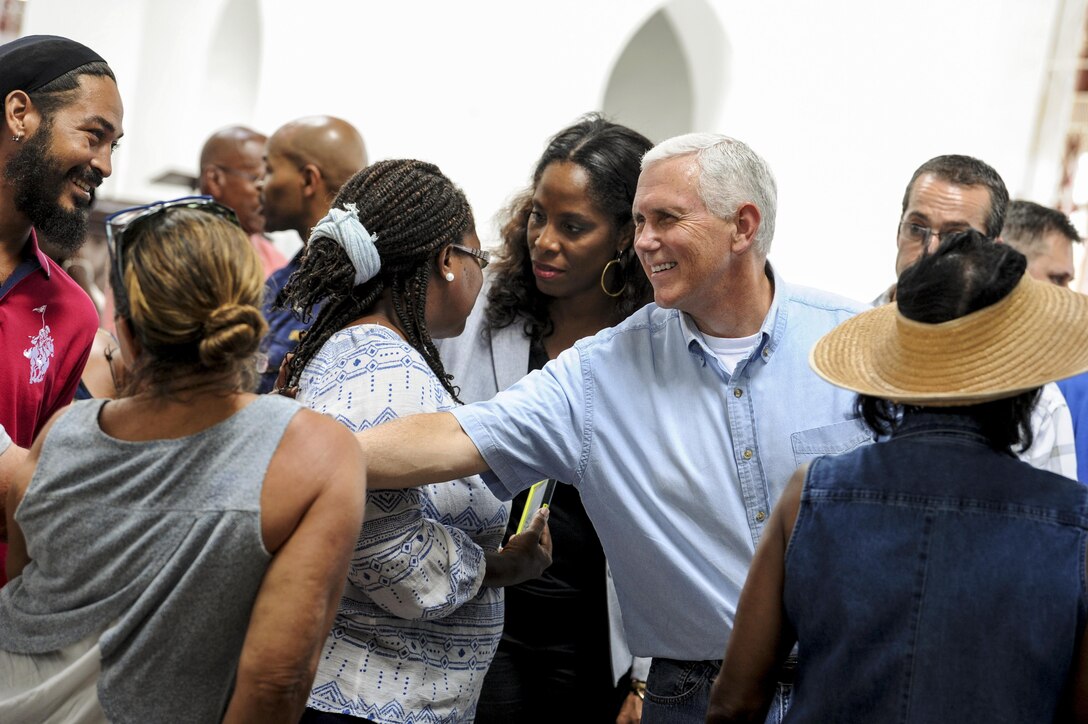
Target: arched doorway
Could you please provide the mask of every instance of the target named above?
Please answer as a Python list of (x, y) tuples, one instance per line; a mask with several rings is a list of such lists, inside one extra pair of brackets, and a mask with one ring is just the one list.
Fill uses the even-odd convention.
[(209, 129), (226, 125), (249, 122), (256, 105), (261, 57), (261, 20), (258, 0), (227, 0), (211, 37), (206, 63), (204, 90), (206, 95), (204, 103)]
[(605, 86), (601, 108), (606, 115), (643, 133), (656, 142), (668, 137), (697, 130), (715, 130), (727, 89), (728, 64), (730, 53), (729, 43), (718, 16), (705, 0), (672, 0), (653, 13), (633, 35), (618, 55)]

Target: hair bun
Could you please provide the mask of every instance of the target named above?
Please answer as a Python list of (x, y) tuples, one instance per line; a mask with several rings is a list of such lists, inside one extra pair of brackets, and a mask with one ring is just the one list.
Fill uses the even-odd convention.
[(243, 359), (256, 353), (261, 338), (267, 329), (267, 325), (260, 311), (252, 305), (227, 303), (212, 311), (203, 325), (204, 334), (199, 344), (199, 358), (202, 365), (211, 368), (216, 368), (239, 359)]

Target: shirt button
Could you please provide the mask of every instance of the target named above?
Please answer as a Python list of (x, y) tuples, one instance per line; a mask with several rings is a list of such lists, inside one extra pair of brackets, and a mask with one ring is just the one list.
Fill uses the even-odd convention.
[(750, 449), (745, 449), (742, 454), (744, 459), (746, 460), (750, 460), (753, 456), (753, 451)]
[(765, 347), (762, 351), (762, 356), (765, 358), (769, 357), (770, 353), (770, 351), (769, 347)]
[(739, 388), (735, 388), (733, 392), (735, 397), (739, 398), (743, 396), (743, 391), (742, 389), (738, 387)]
[(762, 511), (758, 511), (755, 517), (756, 521), (759, 522), (763, 522), (765, 519), (765, 513)]

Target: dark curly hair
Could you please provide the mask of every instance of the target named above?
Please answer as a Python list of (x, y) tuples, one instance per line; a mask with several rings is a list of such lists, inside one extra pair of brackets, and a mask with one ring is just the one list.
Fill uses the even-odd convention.
[[(588, 114), (552, 138), (535, 167), (531, 186), (513, 199), (503, 214), (504, 222), (501, 229), (502, 244), (493, 267), (492, 284), (488, 293), (486, 314), (489, 327), (499, 329), (508, 326), (520, 317), (525, 318), (525, 334), (534, 339), (542, 339), (554, 331), (549, 312), (551, 298), (538, 290), (532, 270), (527, 235), (527, 225), (534, 191), (546, 168), (552, 163), (567, 161), (577, 164), (588, 174), (591, 200), (613, 220), (615, 231), (621, 232), (632, 225), (631, 209), (639, 175), (641, 158), (654, 144), (634, 130), (607, 120), (598, 114)], [(620, 320), (652, 300), (652, 288), (633, 252), (633, 246), (628, 246), (619, 259), (624, 288), (616, 300), (616, 314)]]
[(288, 385), (296, 385), (304, 368), (332, 335), (353, 320), (370, 312), (386, 289), (390, 289), (398, 326), (411, 346), (418, 351), (455, 401), (459, 392), (452, 384), (429, 334), (424, 316), (431, 262), (443, 247), (460, 241), (475, 225), (465, 194), (433, 164), (415, 160), (390, 160), (376, 163), (359, 172), (343, 185), (332, 206), (344, 210), (348, 204), (355, 204), (359, 220), (374, 237), (382, 268), (376, 276), (356, 286), (354, 282), (354, 268), (344, 249), (333, 239), (320, 236), (310, 239), (298, 270), (292, 275), (274, 302), (277, 306), (292, 308), (308, 322), (315, 304), (322, 303), (321, 310), (310, 329), (303, 336), (289, 365)]
[[(1001, 301), (1016, 287), (1025, 273), (1027, 262), (1023, 255), (1008, 245), (993, 243), (975, 229), (951, 234), (931, 253), (925, 253), (901, 274), (897, 286), (897, 301), (900, 313), (908, 319), (929, 324), (938, 324), (965, 316)], [(1011, 453), (1014, 449), (1025, 450), (1032, 445), (1031, 415), (1037, 402), (1041, 387), (1012, 396), (969, 406), (923, 408), (930, 413), (966, 415), (976, 420), (994, 449)], [(883, 436), (893, 433), (901, 420), (902, 412), (921, 409), (916, 406), (902, 406), (888, 400), (859, 394), (856, 405), (857, 411), (870, 429)]]

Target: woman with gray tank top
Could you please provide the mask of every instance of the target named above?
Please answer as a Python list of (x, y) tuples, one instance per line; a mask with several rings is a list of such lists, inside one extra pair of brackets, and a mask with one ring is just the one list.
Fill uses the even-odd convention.
[(122, 399), (81, 401), (60, 412), (42, 431), (8, 497), (9, 584), (0, 591), (0, 722), (297, 721), (302, 712), (323, 643), (336, 609), (363, 510), (364, 466), (354, 438), (340, 425), (285, 398), (254, 396), (256, 347), (267, 326), (259, 313), (263, 284), (260, 262), (232, 212), (202, 196), (123, 211), (107, 220), (120, 343), (129, 370)]

